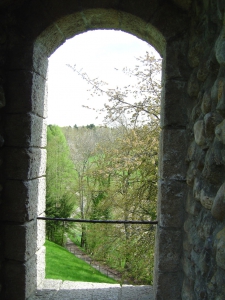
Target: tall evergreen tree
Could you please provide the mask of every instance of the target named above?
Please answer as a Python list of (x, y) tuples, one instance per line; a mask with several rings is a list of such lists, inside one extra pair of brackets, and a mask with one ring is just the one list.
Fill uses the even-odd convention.
[[(46, 190), (46, 215), (52, 217), (60, 217), (65, 218), (70, 217), (74, 210), (76, 200), (75, 196), (74, 185), (76, 178), (76, 173), (74, 169), (74, 166), (71, 160), (68, 146), (64, 135), (59, 126), (53, 125), (49, 125), (47, 131), (47, 158), (46, 181), (47, 185)], [(46, 230), (48, 239), (62, 245), (65, 240), (65, 234), (71, 226), (70, 222), (63, 224), (60, 222), (47, 221)]]

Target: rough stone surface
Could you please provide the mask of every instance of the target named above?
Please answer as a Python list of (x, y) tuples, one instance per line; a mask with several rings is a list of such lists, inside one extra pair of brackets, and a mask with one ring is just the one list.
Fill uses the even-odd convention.
[(222, 122), (216, 127), (215, 132), (217, 139), (224, 144), (225, 144), (225, 120), (222, 121), (224, 122)]
[(161, 153), (160, 174), (161, 179), (168, 179), (168, 178), (176, 180), (183, 180), (186, 176), (186, 166), (185, 161), (186, 147), (187, 139), (185, 130), (169, 129), (163, 129), (161, 135), (161, 144), (160, 148)]
[[(6, 176), (8, 179), (21, 180), (28, 180), (37, 178), (45, 175), (46, 161), (46, 150), (38, 148), (7, 148), (7, 153), (5, 166), (6, 168)], [(18, 156), (20, 158), (18, 161)]]
[(164, 83), (164, 85), (162, 89), (162, 101), (161, 108), (162, 106), (161, 116), (161, 126), (164, 127), (185, 127), (187, 124), (188, 119), (185, 105), (188, 96), (185, 94), (184, 96), (184, 90), (186, 93), (187, 86), (186, 82), (182, 80), (169, 80)]
[(159, 209), (161, 213), (158, 220), (161, 227), (167, 227), (182, 228), (183, 224), (184, 205), (186, 193), (186, 185), (182, 182), (178, 182), (167, 180), (161, 180), (159, 183), (158, 203)]
[(218, 232), (216, 236), (217, 240), (216, 249), (216, 259), (218, 266), (225, 270), (225, 229), (224, 229), (219, 232)]
[(46, 108), (47, 103), (45, 102), (46, 98), (46, 93), (45, 82), (46, 82), (45, 78), (34, 72), (27, 71), (21, 70), (16, 71), (12, 71), (8, 72), (7, 76), (8, 80), (7, 79), (8, 85), (6, 89), (6, 96), (9, 100), (6, 106), (7, 112), (16, 114), (21, 113), (33, 113), (41, 117), (47, 117), (47, 106)]
[(154, 299), (170, 299), (171, 295), (173, 295), (172, 298), (174, 300), (180, 300), (181, 298), (181, 293), (182, 273), (180, 272), (164, 272), (166, 273), (157, 272), (155, 275), (156, 279), (158, 279), (156, 284), (154, 287)]
[[(10, 260), (5, 263), (4, 277), (9, 280), (6, 280), (6, 286), (4, 286), (5, 290), (4, 297), (3, 299), (8, 299), (12, 300), (21, 299), (27, 299), (33, 293), (36, 288), (37, 273), (36, 266), (36, 260), (35, 256), (25, 262), (10, 261)], [(32, 266), (35, 264), (35, 267)]]
[(125, 285), (121, 286), (118, 284), (94, 283), (88, 282), (79, 282), (52, 280), (45, 280), (43, 286), (38, 289), (37, 294), (29, 298), (29, 300), (37, 300), (35, 299), (46, 300), (55, 299), (59, 300), (63, 299), (90, 300), (137, 300), (135, 299), (144, 300), (153, 300), (153, 291), (151, 286), (137, 286)]
[[(29, 258), (35, 254), (37, 247), (37, 242), (35, 242), (35, 240), (37, 236), (37, 221), (31, 221), (22, 225), (5, 225), (5, 256), (7, 259), (11, 259), (16, 261), (20, 261), (22, 262), (28, 260)], [(29, 241), (34, 241), (33, 243), (29, 243)]]
[[(158, 248), (156, 248), (156, 254), (157, 258), (155, 263), (155, 267), (160, 271), (158, 272), (175, 272), (180, 271), (181, 267), (180, 260), (182, 253), (182, 234), (181, 230), (172, 228), (169, 230), (166, 228), (160, 228), (160, 226), (157, 230), (156, 238), (158, 239)], [(166, 248), (166, 251), (161, 250)]]
[(46, 266), (45, 260), (46, 250), (44, 246), (42, 246), (36, 253), (37, 269), (37, 287), (41, 286), (43, 284), (45, 277), (45, 264)]
[[(45, 210), (45, 192), (46, 186), (45, 177), (41, 177), (33, 180), (27, 181), (20, 181), (10, 180), (6, 181), (4, 188), (4, 199), (1, 205), (0, 215), (2, 220), (21, 222), (28, 221), (34, 219), (38, 215), (42, 214)], [(15, 190), (17, 192), (15, 195)]]
[[(45, 238), (46, 234), (45, 229), (45, 221), (41, 220), (37, 220), (37, 238), (36, 249), (38, 250), (42, 247), (45, 242)], [(44, 213), (40, 215), (40, 217), (44, 217), (45, 215), (45, 213)]]
[(205, 132), (204, 128), (204, 124), (203, 120), (200, 120), (196, 122), (194, 126), (194, 132), (195, 140), (196, 144), (202, 147), (205, 147), (206, 145)]
[(212, 211), (212, 215), (216, 218), (221, 221), (225, 218), (225, 182), (220, 188), (217, 193), (213, 203), (211, 211)]
[[(14, 115), (12, 114), (8, 115), (6, 119), (5, 132), (5, 142), (6, 146), (23, 147), (42, 147), (40, 148), (46, 147), (47, 140), (46, 133), (46, 124), (44, 119), (36, 115), (28, 113), (29, 114), (18, 114)], [(14, 128), (18, 128), (17, 132)]]

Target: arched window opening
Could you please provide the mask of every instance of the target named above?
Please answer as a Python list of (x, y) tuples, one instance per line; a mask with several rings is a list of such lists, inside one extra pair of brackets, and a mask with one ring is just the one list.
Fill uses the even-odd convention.
[[(146, 43), (124, 32), (108, 31), (95, 31), (79, 35), (67, 42), (54, 53), (50, 59), (47, 85), (48, 89), (48, 112), (49, 116), (47, 133), (48, 143), (47, 148), (48, 154), (46, 179), (47, 183), (46, 204), (46, 215), (49, 217), (99, 220), (156, 221), (156, 213), (160, 105), (161, 83), (161, 60), (157, 52)], [(113, 268), (117, 274), (116, 278), (134, 284), (153, 284), (154, 248), (155, 231), (153, 225), (135, 224), (93, 224), (57, 222), (47, 220), (46, 225), (46, 236), (48, 240), (74, 250), (72, 243), (78, 244), (93, 260), (97, 260)], [(47, 267), (49, 256), (48, 251), (53, 245), (47, 244)], [(53, 274), (47, 269), (47, 279)], [(92, 46), (91, 50), (87, 47), (91, 42)]]

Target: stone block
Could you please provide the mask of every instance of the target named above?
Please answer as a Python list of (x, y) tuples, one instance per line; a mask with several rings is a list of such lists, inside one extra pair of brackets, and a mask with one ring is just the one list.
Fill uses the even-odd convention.
[[(74, 37), (74, 28), (76, 28), (76, 30), (77, 34), (82, 33), (86, 31), (86, 25), (84, 19), (85, 14), (71, 14), (65, 16), (59, 20), (56, 23), (58, 27), (67, 39)], [(62, 37), (58, 36), (58, 43), (63, 43), (63, 41)], [(44, 35), (44, 41), (41, 42), (45, 43), (48, 41)], [(51, 30), (55, 31), (57, 29), (53, 28), (49, 28), (49, 30)], [(50, 31), (43, 34), (49, 35)], [(60, 40), (61, 37), (61, 42)]]
[[(44, 290), (59, 290), (64, 282), (61, 280), (49, 279), (45, 279), (43, 283), (42, 288)], [(74, 281), (73, 283), (75, 283)]]
[(204, 117), (205, 131), (205, 135), (208, 143), (210, 144), (213, 140), (215, 136), (215, 128), (219, 127), (217, 125), (223, 120), (220, 114), (216, 113), (207, 113)]
[(224, 144), (225, 144), (225, 120), (224, 120), (218, 125), (217, 126), (215, 130), (215, 133), (218, 140)]
[(193, 195), (193, 191), (191, 190), (189, 190), (186, 203), (185, 208), (188, 213), (194, 216), (196, 216), (200, 213), (201, 207), (200, 203), (197, 201), (195, 199)]
[(215, 81), (211, 89), (211, 98), (214, 102), (214, 103), (218, 104), (218, 100), (219, 102), (222, 96), (223, 96), (223, 92), (225, 83), (225, 79), (222, 77), (218, 77)]
[(220, 114), (224, 117), (225, 117), (225, 85), (223, 85), (223, 87), (222, 94), (221, 92), (218, 100), (218, 103), (216, 107), (217, 111), (219, 111)]
[(160, 8), (156, 11), (150, 21), (150, 23), (160, 31), (163, 35), (167, 41), (168, 44), (172, 39), (172, 42), (175, 38), (176, 40), (176, 35), (180, 32), (186, 32), (187, 29), (189, 25), (187, 16), (183, 10), (178, 10), (173, 8), (175, 7), (168, 2), (165, 2), (160, 4)]
[(194, 125), (194, 135), (196, 144), (203, 148), (203, 149), (208, 147), (206, 141), (205, 134), (205, 130), (204, 121), (202, 120), (197, 121)]
[(225, 183), (223, 183), (219, 189), (214, 200), (211, 211), (213, 216), (214, 217), (219, 220), (222, 221), (225, 217)]
[(181, 298), (182, 278), (183, 280), (182, 272), (168, 272), (164, 273), (162, 272), (158, 272), (155, 274), (154, 295), (154, 299), (157, 300), (170, 300), (168, 299), (175, 300), (180, 300)]
[(201, 109), (204, 115), (205, 114), (210, 113), (212, 104), (211, 95), (209, 91), (205, 91), (205, 93), (204, 93), (201, 105)]
[(42, 118), (38, 116), (31, 113), (26, 113), (28, 114), (23, 114), (7, 115), (6, 119), (5, 132), (5, 146), (24, 147), (46, 147), (47, 141), (47, 128), (46, 121)]
[(196, 162), (195, 161), (191, 161), (189, 164), (189, 166), (187, 172), (186, 181), (189, 186), (192, 186), (194, 184), (194, 180), (197, 172)]
[(194, 71), (191, 75), (189, 79), (188, 84), (187, 91), (189, 96), (192, 97), (197, 97), (199, 90), (200, 87), (198, 81), (196, 72)]
[(189, 254), (188, 254), (184, 252), (184, 256), (182, 260), (182, 264), (184, 273), (185, 274), (187, 278), (194, 280), (195, 276), (195, 272), (192, 261), (191, 260)]
[[(198, 236), (204, 241), (208, 240), (209, 242), (210, 244), (211, 242), (211, 238), (212, 234), (216, 227), (217, 223), (217, 222), (212, 216), (210, 211), (205, 211), (207, 210), (203, 209), (199, 219), (197, 221), (196, 219), (197, 230)], [(193, 232), (192, 235), (193, 237)]]
[(5, 158), (5, 171), (7, 179), (21, 180), (25, 180), (25, 181), (36, 178), (41, 177), (45, 175), (46, 165), (46, 149), (30, 148), (5, 148), (6, 153)]
[(4, 253), (5, 251), (5, 256), (7, 259), (11, 259), (17, 261), (22, 261), (22, 262), (26, 261), (35, 254), (37, 247), (37, 221), (35, 220), (26, 223), (22, 225), (15, 225), (9, 224), (5, 225), (4, 230), (5, 242), (5, 246)]
[(161, 133), (160, 150), (160, 167), (159, 165), (160, 177), (162, 179), (185, 180), (186, 178), (187, 166), (185, 160), (187, 149), (187, 141), (186, 130), (178, 129), (163, 129)]
[(46, 88), (45, 86), (46, 82), (45, 78), (34, 72), (27, 71), (21, 70), (16, 71), (11, 71), (7, 73), (7, 80), (8, 84), (6, 88), (6, 92), (7, 102), (6, 108), (7, 112), (11, 114), (16, 113), (16, 114), (21, 113), (27, 113), (31, 112), (41, 117), (47, 118), (47, 108), (46, 99), (47, 97), (46, 92)]
[(183, 242), (183, 250), (187, 252), (188, 253), (190, 253), (193, 247), (193, 246), (190, 242), (188, 238), (187, 234), (184, 233)]
[(37, 199), (37, 214), (38, 216), (44, 213), (46, 208), (46, 178), (44, 177), (40, 178), (38, 178), (37, 193), (38, 198)]
[(216, 237), (217, 241), (216, 250), (216, 261), (218, 266), (224, 270), (225, 270), (225, 228), (223, 229), (217, 233)]
[[(43, 245), (44, 245), (45, 241), (45, 235), (46, 237), (45, 229), (46, 225), (44, 220), (37, 220), (37, 251), (39, 248), (40, 250)], [(46, 216), (44, 215), (46, 214), (43, 214), (39, 216), (43, 217)]]
[(187, 110), (188, 96), (186, 91), (187, 89), (187, 83), (183, 81), (175, 80), (167, 80), (162, 90), (161, 101), (161, 127), (165, 128), (166, 127), (178, 128), (181, 127), (186, 127), (188, 121)]
[(205, 189), (203, 188), (200, 193), (200, 201), (203, 207), (204, 207), (209, 210), (212, 208), (213, 200), (214, 202), (214, 196), (216, 195), (212, 195), (212, 194), (209, 189)]
[(5, 282), (5, 294), (3, 299), (18, 300), (22, 300), (27, 299), (30, 295), (34, 293), (36, 289), (37, 279), (36, 258), (34, 255), (31, 259), (26, 262), (7, 261), (5, 264), (5, 272), (4, 276)]
[(188, 53), (188, 59), (189, 65), (193, 68), (197, 67), (199, 65), (201, 58), (202, 55), (204, 51), (204, 46), (203, 42), (195, 38), (192, 38), (192, 42), (191, 40)]
[(177, 79), (186, 80), (189, 78), (190, 74), (190, 67), (186, 64), (183, 63), (186, 58), (187, 52), (188, 42), (184, 40), (181, 41), (180, 39), (178, 40), (174, 40), (167, 43), (166, 52), (166, 57), (168, 57), (171, 59), (165, 59), (165, 68), (166, 78), (167, 80), (177, 78)]
[(225, 160), (224, 154), (223, 143), (219, 142), (217, 138), (215, 138), (213, 144), (211, 144), (206, 154), (204, 166), (202, 173), (203, 177), (204, 177), (204, 181), (208, 182), (210, 185), (219, 186), (225, 181), (225, 173), (224, 158)]
[(159, 271), (160, 272), (175, 272), (180, 270), (181, 268), (182, 243), (182, 232), (181, 230), (173, 229), (167, 229), (159, 227), (157, 228), (156, 239), (155, 264), (155, 269), (156, 267)]
[(223, 26), (223, 31), (222, 29), (221, 33), (216, 42), (215, 48), (216, 52), (216, 58), (219, 64), (225, 65), (225, 30)]
[(200, 201), (201, 190), (203, 185), (203, 181), (197, 177), (194, 180), (193, 191), (193, 195), (195, 199), (195, 200)]
[(45, 258), (46, 250), (44, 246), (42, 246), (36, 253), (37, 269), (37, 287), (42, 286), (45, 278)]
[(185, 278), (183, 282), (182, 291), (182, 300), (195, 300), (196, 298), (195, 299), (194, 288), (194, 283), (192, 279), (186, 278)]
[(197, 74), (197, 79), (202, 82), (204, 82), (209, 74), (210, 70), (210, 66), (207, 60), (204, 58), (199, 67)]
[[(198, 170), (202, 170), (204, 166), (205, 154), (205, 150), (204, 150), (195, 143), (195, 141), (193, 141), (190, 145), (188, 149), (186, 161), (187, 159), (187, 162), (191, 162), (189, 165), (190, 170), (189, 171), (193, 174), (189, 174), (194, 178), (190, 178), (191, 180), (190, 185), (192, 185), (194, 183), (192, 182), (196, 176)], [(188, 178), (187, 179), (188, 181)]]
[[(193, 106), (195, 107), (191, 107), (190, 112), (190, 121), (191, 123), (195, 123), (202, 115), (200, 101), (195, 105)], [(201, 98), (201, 95), (198, 97)]]
[(1, 219), (9, 221), (22, 222), (31, 220), (45, 211), (45, 204), (46, 186), (45, 177), (41, 177), (33, 180), (27, 181), (20, 181), (10, 180), (6, 181), (4, 186), (3, 199), (4, 199), (2, 204), (0, 213)]
[[(15, 70), (33, 71), (37, 74), (41, 74), (39, 75), (43, 78), (46, 78), (47, 71), (48, 65), (48, 58), (46, 54), (46, 49), (43, 47), (39, 47), (41, 46), (36, 47), (36, 43), (34, 46), (33, 41), (26, 43), (23, 38), (23, 40), (18, 40), (14, 45), (14, 47), (11, 47), (8, 57), (8, 68), (12, 73)], [(18, 72), (20, 71), (16, 71), (14, 72)]]
[[(45, 67), (40, 65), (45, 65), (45, 58), (43, 61), (43, 56), (45, 57), (49, 57), (55, 50), (66, 41), (65, 37), (67, 37), (62, 30), (61, 25), (60, 23), (64, 24), (64, 27), (67, 23), (64, 16), (61, 21), (60, 19), (57, 23), (54, 23), (44, 30), (39, 36), (35, 43), (34, 52), (34, 63), (35, 69), (39, 69)], [(75, 34), (76, 28), (77, 27), (73, 26), (73, 37)], [(70, 15), (65, 18), (72, 19)], [(69, 21), (67, 25), (70, 25)], [(79, 30), (78, 33), (80, 33)], [(79, 15), (81, 18), (80, 14)]]
[(33, 57), (33, 43), (31, 42), (25, 43), (21, 43), (21, 41), (18, 41), (18, 45), (16, 42), (14, 45), (15, 46), (10, 48), (8, 55), (8, 59), (7, 63), (9, 71), (10, 70), (16, 70), (14, 69), (21, 70), (32, 70), (33, 61), (32, 63)]
[(160, 227), (169, 227), (180, 228), (183, 226), (184, 210), (184, 204), (186, 197), (187, 188), (185, 183), (172, 180), (160, 180), (158, 187), (158, 219)]
[(119, 27), (117, 28), (123, 31), (132, 33), (136, 36), (140, 38), (145, 37), (146, 41), (150, 43), (161, 55), (164, 53), (165, 45), (166, 43), (164, 38), (160, 31), (159, 31), (150, 23), (146, 24), (143, 20), (138, 17), (133, 16), (132, 18), (124, 12), (120, 12), (116, 23), (115, 25)]

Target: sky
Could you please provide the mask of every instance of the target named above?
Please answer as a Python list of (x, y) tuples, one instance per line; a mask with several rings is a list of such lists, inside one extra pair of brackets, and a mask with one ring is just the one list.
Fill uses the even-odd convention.
[(125, 67), (133, 68), (137, 63), (136, 57), (143, 56), (147, 52), (155, 51), (150, 45), (134, 36), (121, 31), (109, 30), (96, 30), (80, 34), (68, 40), (52, 54), (49, 59), (48, 82), (48, 116), (47, 123), (62, 126), (84, 126), (89, 124), (102, 125), (104, 115), (99, 115), (95, 110), (82, 107), (84, 105), (97, 109), (102, 108), (107, 99), (103, 97), (91, 97), (89, 90), (90, 85), (66, 65), (72, 66), (76, 65), (76, 69), (87, 73), (90, 78), (98, 78), (108, 83), (108, 87), (113, 88), (130, 84), (130, 78), (121, 71)]

